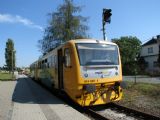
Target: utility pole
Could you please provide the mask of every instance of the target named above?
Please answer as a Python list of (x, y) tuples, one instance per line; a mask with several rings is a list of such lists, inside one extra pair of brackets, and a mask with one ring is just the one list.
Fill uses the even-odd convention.
[(105, 26), (106, 23), (109, 23), (110, 25), (111, 19), (111, 15), (112, 15), (111, 11), (113, 10), (109, 9), (103, 9), (102, 18), (102, 24), (103, 36), (104, 42), (106, 39)]

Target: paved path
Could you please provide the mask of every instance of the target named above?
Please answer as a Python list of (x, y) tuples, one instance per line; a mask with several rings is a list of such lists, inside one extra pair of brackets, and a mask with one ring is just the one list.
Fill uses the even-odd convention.
[[(1, 82), (0, 85), (0, 97), (3, 101), (0, 101), (0, 108), (4, 108), (3, 107), (4, 102), (6, 105), (4, 106), (5, 110), (0, 111), (0, 115), (2, 112), (2, 116), (1, 114), (0, 119), (1, 120), (1, 118), (4, 120), (88, 120), (89, 118), (85, 116), (66, 104), (57, 98), (37, 84), (28, 78), (24, 78), (23, 74), (18, 80), (17, 85), (16, 82)], [(2, 98), (1, 96), (2, 92), (4, 94)], [(4, 89), (8, 86), (8, 90)]]

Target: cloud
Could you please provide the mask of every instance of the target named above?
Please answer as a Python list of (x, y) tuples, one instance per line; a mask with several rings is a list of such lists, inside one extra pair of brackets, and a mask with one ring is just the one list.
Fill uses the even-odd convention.
[(12, 16), (14, 15), (6, 14), (0, 14), (0, 23), (6, 23), (4, 22), (11, 23), (20, 23), (24, 25), (29, 27), (38, 29), (42, 31), (43, 31), (43, 27), (41, 27), (41, 26), (34, 23), (30, 20), (22, 17), (18, 15)]

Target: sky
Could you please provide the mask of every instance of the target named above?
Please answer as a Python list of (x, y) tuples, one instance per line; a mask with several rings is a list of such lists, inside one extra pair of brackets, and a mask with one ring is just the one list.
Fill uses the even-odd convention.
[[(5, 65), (5, 58), (4, 54), (5, 54), (6, 41), (10, 38), (14, 41), (16, 53), (16, 66), (21, 67), (27, 67), (33, 62), (38, 59), (41, 54), (38, 48), (38, 40), (42, 39), (44, 34), (44, 30), (48, 24), (49, 18), (48, 13), (56, 12), (58, 6), (63, 3), (63, 0), (0, 0), (0, 66)], [(83, 16), (89, 18), (86, 24), (89, 28), (88, 33), (91, 38), (98, 39), (102, 40), (103, 38), (101, 28), (102, 30), (102, 12), (103, 8), (107, 8), (112, 9), (111, 23), (106, 26), (107, 39), (110, 40), (114, 38), (119, 38), (122, 36), (135, 36), (140, 39), (142, 43), (152, 38), (152, 37), (160, 34), (160, 9), (159, 4), (160, 6), (160, 0), (73, 0), (74, 4), (78, 6), (82, 6), (82, 10), (79, 14)]]

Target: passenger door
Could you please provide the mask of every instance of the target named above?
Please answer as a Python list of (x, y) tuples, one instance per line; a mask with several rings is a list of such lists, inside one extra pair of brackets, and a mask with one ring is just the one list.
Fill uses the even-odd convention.
[(62, 48), (58, 50), (58, 87), (60, 90), (64, 89), (63, 80), (63, 53)]
[(72, 72), (72, 66), (73, 68), (71, 61), (72, 63), (71, 56), (71, 50), (69, 46), (66, 46), (64, 49), (64, 87), (65, 91), (69, 94), (73, 89), (73, 84), (74, 84), (72, 80), (72, 75), (73, 77)]

